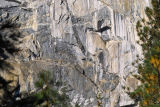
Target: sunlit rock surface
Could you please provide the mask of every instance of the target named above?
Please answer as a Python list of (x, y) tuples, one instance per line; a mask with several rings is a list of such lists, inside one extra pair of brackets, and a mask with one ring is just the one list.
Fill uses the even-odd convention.
[[(134, 72), (137, 70), (132, 66), (132, 62), (136, 59), (136, 55), (141, 53), (141, 48), (135, 43), (138, 39), (136, 31), (136, 21), (144, 16), (145, 18), (144, 11), (145, 6), (150, 6), (149, 0), (77, 0), (18, 0), (15, 2), (0, 0), (0, 21), (1, 21), (18, 16), (17, 21), (18, 22), (22, 23), (21, 29), (27, 34), (25, 41), (21, 46), (23, 48), (23, 52), (16, 57), (17, 65), (14, 72), (20, 77), (21, 88), (21, 92), (27, 91), (28, 92), (34, 90), (34, 83), (37, 73), (42, 70), (48, 70), (52, 72), (53, 80), (56, 81), (62, 80), (66, 85), (68, 91), (67, 93), (70, 97), (72, 106), (78, 104), (82, 107), (97, 107), (97, 96), (100, 92), (103, 107), (115, 107), (133, 105), (134, 103), (125, 92), (122, 87), (127, 85), (132, 87), (134, 89), (138, 83), (134, 78), (130, 76), (130, 72)], [(4, 73), (3, 76), (7, 76)], [(16, 80), (16, 77), (12, 80)]]

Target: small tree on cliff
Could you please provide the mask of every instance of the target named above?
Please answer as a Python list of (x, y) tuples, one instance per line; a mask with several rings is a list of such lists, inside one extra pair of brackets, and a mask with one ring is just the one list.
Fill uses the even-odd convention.
[(58, 89), (54, 89), (53, 86), (53, 85), (57, 86), (61, 86), (62, 84), (62, 82), (55, 82), (51, 81), (54, 79), (52, 78), (51, 80), (50, 72), (46, 71), (44, 71), (40, 73), (38, 77), (39, 80), (35, 83), (36, 88), (40, 89), (41, 90), (34, 95), (35, 96), (34, 99), (35, 99), (34, 104), (36, 107), (37, 105), (41, 106), (39, 105), (43, 106), (52, 107), (50, 106), (54, 105), (54, 107), (70, 107), (69, 101), (69, 97), (65, 94), (65, 88), (62, 89), (62, 93), (60, 94), (58, 91)]
[(160, 104), (160, 0), (151, 0), (152, 8), (148, 7), (145, 10), (146, 15), (147, 17), (147, 21), (144, 19), (141, 20), (137, 22), (137, 26), (136, 26), (139, 38), (140, 38), (140, 42), (139, 40), (138, 42), (142, 47), (144, 57), (142, 63), (142, 60), (138, 59), (136, 64), (137, 64), (138, 71), (138, 75), (135, 75), (136, 78), (141, 81), (141, 85), (137, 87), (134, 91), (129, 93), (130, 97), (134, 99), (137, 102), (139, 102), (139, 105), (143, 107), (153, 106), (156, 107), (157, 104)]

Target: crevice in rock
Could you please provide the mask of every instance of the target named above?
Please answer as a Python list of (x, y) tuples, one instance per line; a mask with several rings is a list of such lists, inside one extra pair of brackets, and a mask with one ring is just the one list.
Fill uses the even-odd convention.
[(78, 35), (78, 33), (75, 26), (73, 26), (74, 35), (76, 39), (77, 43), (83, 54), (85, 54), (86, 51), (85, 48), (82, 43)]
[(20, 6), (12, 6), (8, 7), (3, 7), (5, 8), (1, 7), (0, 9), (4, 9), (8, 10), (6, 9), (18, 8)]
[(100, 32), (101, 33), (107, 30), (111, 29), (111, 27), (109, 26), (105, 26), (95, 31), (96, 32)]
[(89, 27), (86, 28), (85, 32), (87, 32), (87, 30), (95, 32), (100, 32), (101, 33), (107, 30), (111, 29), (111, 27), (109, 26), (105, 26), (101, 28), (100, 27), (97, 31), (95, 28)]
[(105, 92), (101, 89), (100, 88), (101, 87), (97, 87), (99, 86), (92, 80), (88, 77), (87, 76), (84, 72), (85, 72), (82, 68), (82, 72), (76, 67), (79, 65), (75, 66), (75, 69), (87, 79), (97, 88), (97, 91), (99, 88), (102, 93), (103, 92)]
[(122, 107), (135, 107), (137, 105), (135, 104), (131, 104), (131, 105), (119, 106)]
[(75, 5), (75, 2), (78, 0), (74, 0), (73, 5)]
[(60, 5), (64, 4), (64, 0), (61, 0), (61, 1)]
[(69, 16), (64, 20), (68, 23), (70, 16)]
[(97, 29), (101, 29), (102, 24), (104, 23), (104, 19), (102, 19), (98, 21), (97, 25)]
[(58, 24), (62, 21), (66, 14), (63, 15), (61, 14), (58, 21)]
[(14, 2), (20, 4), (21, 4), (21, 2), (17, 0), (5, 0), (9, 2)]

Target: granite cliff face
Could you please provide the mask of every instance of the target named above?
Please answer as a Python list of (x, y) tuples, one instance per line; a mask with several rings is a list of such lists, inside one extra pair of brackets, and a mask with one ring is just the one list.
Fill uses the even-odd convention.
[[(141, 48), (135, 43), (138, 39), (135, 26), (137, 20), (144, 16), (144, 7), (149, 5), (149, 0), (77, 0), (24, 0), (10, 1), (0, 0), (0, 22), (10, 18), (14, 19), (23, 24), (21, 28), (27, 35), (24, 43), (20, 46), (24, 49), (20, 54), (16, 56), (16, 60), (13, 64), (15, 68), (12, 72), (19, 76), (22, 92), (27, 91), (29, 92), (34, 90), (34, 83), (37, 73), (42, 70), (48, 70), (52, 72), (54, 81), (62, 80), (66, 85), (71, 102), (73, 106), (77, 103), (82, 107), (97, 107), (97, 95), (100, 94), (103, 107), (115, 107), (131, 105), (135, 103), (126, 95), (122, 87), (126, 85), (134, 88), (139, 83), (132, 77), (129, 74), (136, 71), (134, 67), (132, 67), (132, 62), (136, 59), (136, 55), (141, 53)], [(5, 74), (1, 74), (5, 77), (17, 81), (16, 77)]]

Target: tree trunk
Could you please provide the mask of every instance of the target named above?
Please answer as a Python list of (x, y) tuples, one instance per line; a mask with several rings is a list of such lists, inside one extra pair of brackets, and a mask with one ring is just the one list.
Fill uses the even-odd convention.
[(158, 74), (158, 85), (160, 88), (160, 74), (159, 70), (157, 70)]

